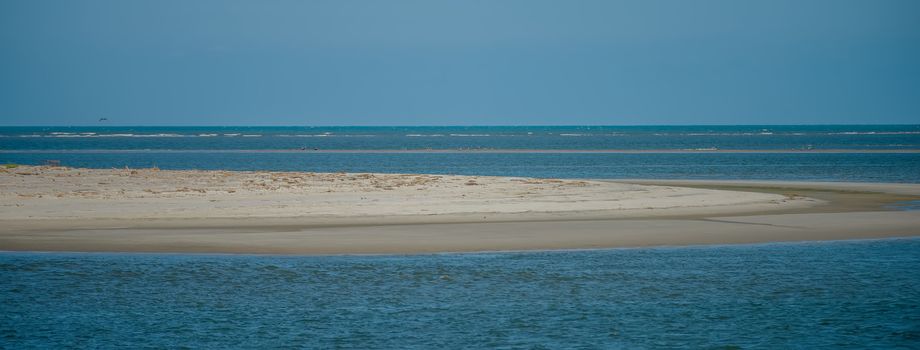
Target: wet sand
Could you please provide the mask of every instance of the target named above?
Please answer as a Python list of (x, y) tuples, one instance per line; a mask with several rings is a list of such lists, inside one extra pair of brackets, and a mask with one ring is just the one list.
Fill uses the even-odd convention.
[(920, 211), (901, 211), (891, 208), (894, 203), (920, 200), (920, 184), (893, 184), (707, 181), (659, 181), (647, 180), (603, 181), (419, 175), (409, 174), (324, 174), (251, 172), (159, 171), (152, 169), (115, 169), (103, 170), (38, 167), (23, 167), (0, 172), (0, 250), (58, 251), (310, 254), (371, 254), (602, 248), (671, 245), (721, 244), (914, 236), (920, 234)]

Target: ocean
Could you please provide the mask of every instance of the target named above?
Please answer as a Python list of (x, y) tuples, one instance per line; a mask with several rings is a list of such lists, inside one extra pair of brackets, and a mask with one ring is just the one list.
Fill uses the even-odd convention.
[[(0, 252), (0, 348), (419, 348), (546, 348), (920, 348), (920, 238), (901, 239), (571, 251), (367, 256), (316, 256)], [(920, 183), (920, 125), (880, 126), (409, 127), (0, 127), (0, 163), (44, 164), (51, 160), (71, 167), (260, 170), (277, 170), (455, 174), (608, 179), (636, 178), (848, 181)]]
[(550, 252), (447, 254), (407, 256), (339, 256), (317, 257), (234, 255), (93, 254), (87, 253), (3, 253), (0, 259), (0, 348), (267, 348), (416, 349), (493, 348), (513, 349), (676, 348), (788, 348), (813, 349), (918, 348), (920, 339), (920, 240), (914, 239), (877, 240), (669, 248), (648, 248)]
[(0, 127), (0, 163), (43, 164), (51, 160), (72, 167), (259, 170), (282, 170), (286, 171), (420, 173), (610, 179), (635, 178), (668, 179), (742, 179), (887, 182), (920, 182), (920, 125), (838, 126), (599, 126), (417, 127)]

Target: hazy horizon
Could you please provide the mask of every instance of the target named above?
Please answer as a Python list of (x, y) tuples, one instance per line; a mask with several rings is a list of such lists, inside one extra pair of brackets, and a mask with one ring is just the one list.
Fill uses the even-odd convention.
[(289, 124), (160, 124), (133, 125), (129, 124), (113, 124), (97, 123), (95, 124), (51, 124), (39, 125), (17, 124), (0, 124), (0, 127), (122, 127), (240, 127), (301, 127), (314, 128), (327, 127), (331, 128), (342, 127), (469, 127), (653, 127), (670, 126), (683, 127), (706, 126), (720, 127), (739, 126), (748, 126), (752, 127), (761, 126), (773, 127), (780, 126), (918, 126), (920, 123), (846, 123), (824, 124), (820, 123), (758, 124), (629, 124), (426, 124), (411, 125), (407, 124), (381, 124), (377, 125), (369, 124), (354, 124), (350, 125), (322, 124), (305, 125)]

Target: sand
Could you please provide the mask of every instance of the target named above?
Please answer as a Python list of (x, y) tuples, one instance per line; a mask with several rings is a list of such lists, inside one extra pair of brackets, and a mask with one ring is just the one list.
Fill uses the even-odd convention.
[(153, 169), (84, 169), (22, 166), (0, 172), (0, 250), (252, 253), (297, 254), (357, 254), (596, 248), (700, 244), (714, 244), (910, 236), (920, 234), (920, 211), (893, 211), (888, 204), (920, 199), (920, 184), (876, 184), (672, 181), (629, 180), (624, 182), (440, 175), (198, 171), (169, 171)]
[(357, 218), (373, 217), (530, 214), (534, 215), (602, 211), (623, 216), (696, 212), (759, 210), (765, 210), (816, 205), (819, 201), (797, 196), (666, 186), (652, 186), (596, 181), (469, 176), (445, 176), (435, 175), (201, 171), (165, 171), (153, 169), (84, 169), (41, 167), (21, 167), (0, 172), (0, 219), (60, 220), (107, 219), (133, 220), (142, 219), (299, 218), (350, 223)]

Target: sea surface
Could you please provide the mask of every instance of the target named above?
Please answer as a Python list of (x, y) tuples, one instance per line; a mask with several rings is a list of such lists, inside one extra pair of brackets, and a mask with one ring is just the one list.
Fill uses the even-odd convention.
[(840, 126), (561, 126), (453, 127), (0, 127), (0, 163), (37, 164), (55, 161), (67, 166), (101, 168), (117, 167), (177, 169), (279, 170), (496, 175), (569, 178), (740, 179), (887, 182), (920, 182), (920, 125), (844, 125)]
[(0, 263), (0, 348), (339, 348), (343, 349), (416, 348), (421, 349), (486, 348), (560, 349), (565, 348), (697, 348), (865, 349), (920, 348), (920, 239), (881, 240), (553, 252), (453, 254), (406, 256), (344, 256), (310, 257), (238, 255), (1, 253)]
[[(550, 252), (308, 257), (243, 255), (116, 254), (0, 252), (0, 349), (63, 348), (419, 348), (546, 348), (801, 348), (920, 348), (920, 239), (908, 239)], [(50, 161), (71, 167), (327, 171), (495, 175), (571, 178), (742, 179), (891, 182), (920, 183), (920, 136), (920, 126), (870, 126), (433, 127), (0, 127), (0, 163), (45, 164)], [(914, 209), (918, 203), (904, 202), (897, 209)]]

